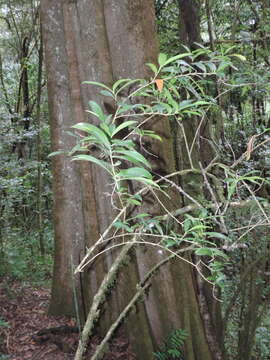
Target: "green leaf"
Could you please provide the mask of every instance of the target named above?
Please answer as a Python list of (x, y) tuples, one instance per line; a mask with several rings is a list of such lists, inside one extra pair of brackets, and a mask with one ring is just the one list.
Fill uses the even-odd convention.
[(141, 82), (141, 79), (132, 79), (134, 80), (130, 80), (126, 82), (123, 86), (119, 88), (115, 94), (116, 95), (117, 95), (125, 88), (135, 83), (136, 82)]
[(188, 110), (184, 110), (184, 113), (188, 115), (190, 115), (201, 116), (202, 114), (201, 110), (199, 111), (200, 110), (194, 111)]
[(206, 228), (207, 227), (203, 224), (200, 224), (196, 225), (189, 229), (189, 231), (201, 230)]
[(117, 110), (117, 117), (121, 114), (125, 112), (127, 112), (134, 109), (137, 105), (137, 104), (135, 105), (123, 103), (118, 102), (118, 106), (119, 106)]
[[(113, 85), (112, 89), (115, 94), (116, 95), (126, 87), (131, 85), (132, 84), (136, 82), (140, 82), (143, 80), (141, 79), (133, 79), (127, 78), (129, 79), (120, 79), (116, 81)], [(120, 88), (118, 87), (121, 86)], [(118, 88), (120, 89), (117, 89)]]
[(202, 62), (196, 62), (192, 64), (197, 67), (201, 70), (203, 71), (201, 72), (207, 72), (207, 70), (205, 64)]
[[(172, 57), (167, 60), (165, 59), (166, 60), (162, 65), (160, 64), (162, 66), (168, 65), (170, 63), (183, 58), (191, 55), (191, 53), (189, 52), (187, 53), (183, 53)], [(165, 55), (164, 53), (163, 55)], [(166, 57), (167, 59), (167, 56)]]
[(67, 155), (68, 153), (68, 151), (66, 150), (60, 150), (53, 152), (48, 155), (48, 158), (58, 155), (64, 154)]
[(81, 84), (87, 84), (94, 85), (104, 88), (110, 92), (111, 94), (112, 92), (112, 90), (107, 86), (102, 83), (91, 81), (85, 81)]
[(210, 53), (209, 49), (205, 48), (199, 44), (198, 43), (196, 44), (200, 46), (200, 49), (197, 49), (192, 52), (192, 57), (194, 61), (197, 57), (198, 57), (202, 55)]
[(154, 73), (155, 74), (159, 73), (158, 72), (158, 70), (155, 64), (150, 63), (146, 63), (146, 67), (147, 65)]
[(168, 248), (177, 245), (177, 241), (173, 239), (169, 238), (164, 238), (166, 239), (163, 239), (164, 246)]
[(114, 98), (113, 92), (112, 94), (110, 91), (106, 90), (101, 90), (100, 93), (101, 94), (105, 96), (111, 97)]
[(166, 103), (162, 102), (161, 102), (157, 103), (157, 104), (153, 106), (153, 111), (158, 113), (167, 114), (171, 114), (173, 109)]
[(190, 66), (192, 65), (187, 62), (183, 60), (181, 60), (177, 61), (178, 66), (179, 65), (183, 65), (185, 67), (192, 67)]
[(227, 241), (228, 240), (228, 236), (225, 235), (221, 233), (213, 232), (207, 232), (206, 234), (208, 237), (217, 238)]
[(141, 204), (142, 203), (138, 200), (133, 198), (129, 198), (128, 197), (127, 202), (133, 205), (137, 205), (140, 206)]
[(209, 105), (210, 103), (211, 102), (203, 101), (203, 100), (192, 102), (192, 100), (186, 100), (182, 101), (179, 105), (179, 110), (182, 111), (185, 109), (192, 107), (196, 107), (204, 105)]
[(120, 131), (125, 128), (137, 123), (137, 121), (125, 121), (121, 124), (113, 131), (112, 136), (113, 137)]
[(131, 167), (131, 168), (120, 170), (118, 174), (121, 177), (130, 179), (135, 178), (143, 178), (152, 179), (152, 176), (150, 172), (143, 168), (137, 167)]
[(212, 249), (208, 248), (200, 248), (196, 250), (195, 253), (196, 255), (203, 256), (212, 256)]
[(67, 154), (70, 156), (71, 156), (77, 152), (83, 152), (88, 151), (88, 146), (89, 144), (84, 146), (84, 145), (80, 143), (76, 145), (70, 150), (71, 151)]
[(120, 79), (115, 82), (112, 87), (113, 92), (115, 93), (116, 90), (118, 86), (131, 80), (132, 79), (127, 78), (129, 79)]
[(106, 134), (100, 129), (94, 125), (87, 123), (78, 123), (74, 125), (71, 127), (79, 130), (84, 131), (94, 136), (99, 143), (107, 147), (108, 148), (110, 148), (110, 142)]
[(140, 219), (145, 217), (149, 217), (150, 215), (147, 213), (141, 213), (131, 218), (130, 220), (133, 219)]
[(242, 61), (244, 61), (242, 62), (246, 61), (246, 57), (240, 54), (231, 54), (230, 56), (236, 57)]
[(225, 69), (231, 65), (231, 63), (227, 61), (222, 61), (219, 65), (217, 71), (217, 72), (221, 72)]
[(234, 182), (228, 185), (228, 200), (231, 199), (231, 198), (234, 193), (235, 192), (237, 183), (235, 182)]
[(144, 156), (135, 150), (129, 150), (119, 149), (115, 149), (116, 156), (114, 153), (113, 158), (118, 158), (122, 159), (135, 163), (141, 163), (148, 167), (151, 167), (149, 162), (148, 162)]
[(105, 121), (106, 120), (106, 116), (103, 112), (103, 111), (99, 105), (98, 103), (97, 105), (97, 103), (93, 101), (89, 101), (89, 105), (93, 113), (97, 115), (96, 116), (102, 121)]
[(153, 132), (154, 131), (148, 130), (143, 130), (142, 133), (142, 135), (147, 136), (154, 139), (161, 141), (163, 141), (161, 137)]
[(72, 161), (78, 161), (76, 160), (83, 161), (89, 161), (96, 164), (104, 169), (111, 174), (111, 166), (110, 164), (106, 162), (96, 158), (90, 155), (80, 154), (81, 155), (77, 155), (72, 158)]
[(215, 63), (209, 61), (209, 62), (206, 63), (206, 64), (210, 70), (210, 71), (215, 72), (217, 68), (216, 67)]
[(161, 67), (165, 65), (166, 65), (167, 55), (163, 53), (160, 53), (158, 57), (158, 62), (160, 66)]
[(221, 257), (225, 259), (229, 258), (228, 257), (224, 252), (218, 249), (214, 248), (212, 250), (212, 256), (217, 256)]
[(113, 139), (112, 142), (113, 145), (116, 146), (126, 147), (127, 149), (131, 149), (135, 147), (135, 145), (132, 140), (125, 140), (117, 139)]
[(112, 136), (112, 132), (114, 128), (115, 130), (115, 127), (112, 123), (109, 127), (106, 123), (102, 123), (101, 122), (100, 127), (111, 139)]
[(236, 45), (235, 45), (228, 47), (224, 53), (224, 55), (227, 55), (230, 51), (236, 47)]
[(127, 231), (128, 232), (133, 232), (132, 226), (131, 228), (126, 222), (122, 222), (118, 220), (119, 221), (114, 222), (113, 225), (116, 229), (123, 229)]

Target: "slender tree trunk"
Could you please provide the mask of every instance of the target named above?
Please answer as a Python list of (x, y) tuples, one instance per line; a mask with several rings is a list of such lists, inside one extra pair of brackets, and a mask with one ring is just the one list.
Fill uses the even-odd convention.
[(179, 8), (180, 12), (179, 23), (179, 35), (181, 43), (187, 45), (192, 49), (197, 47), (195, 43), (201, 43), (200, 22), (200, 7), (201, 5), (199, 0), (178, 0)]
[(41, 116), (40, 112), (41, 104), (42, 80), (43, 56), (43, 41), (42, 37), (41, 24), (40, 26), (40, 45), (38, 54), (39, 54), (38, 74), (37, 85), (37, 112), (36, 116), (37, 120), (37, 128), (38, 132), (37, 137), (37, 160), (38, 164), (37, 187), (37, 202), (38, 224), (38, 231), (40, 251), (43, 257), (45, 253), (45, 249), (43, 237), (43, 230), (42, 197), (42, 189), (43, 185), (42, 170), (42, 164), (41, 160), (42, 152), (41, 127)]
[(211, 10), (209, 2), (209, 0), (205, 0), (206, 13), (207, 19), (207, 24), (209, 39), (210, 47), (213, 52), (215, 47), (214, 44), (214, 38), (212, 26)]

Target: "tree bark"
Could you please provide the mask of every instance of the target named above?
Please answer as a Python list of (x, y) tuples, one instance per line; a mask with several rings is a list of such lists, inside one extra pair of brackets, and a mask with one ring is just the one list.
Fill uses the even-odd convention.
[(186, 45), (193, 49), (197, 47), (195, 43), (200, 43), (202, 42), (200, 30), (200, 1), (196, 0), (178, 0), (179, 8), (180, 12), (179, 21), (179, 35), (181, 43)]
[[(145, 78), (149, 76), (145, 66), (145, 62), (156, 62), (158, 51), (154, 21), (154, 10), (152, 0), (103, 0), (87, 1), (43, 0), (41, 5), (48, 81), (49, 104), (53, 150), (70, 149), (74, 144), (73, 139), (64, 132), (77, 122), (88, 122), (85, 111), (88, 100), (103, 101), (95, 87), (80, 84), (85, 80), (99, 81), (109, 85), (121, 77)], [(110, 200), (105, 194), (110, 191), (110, 180), (101, 168), (88, 164), (75, 164), (63, 154), (52, 159), (53, 173), (55, 246), (55, 261), (50, 312), (54, 314), (74, 314), (74, 306), (72, 296), (70, 255), (77, 266), (84, 254), (85, 248), (93, 245), (112, 220), (114, 212), (110, 205)], [(136, 312), (131, 312), (127, 326), (130, 341), (140, 360), (148, 360), (152, 358), (154, 349), (161, 343), (171, 330), (178, 328), (186, 329), (190, 335), (186, 344), (185, 360), (201, 359), (213, 360), (205, 336), (197, 298), (193, 272), (190, 266), (175, 260), (164, 266), (155, 277), (145, 302), (136, 305)], [(152, 249), (145, 250), (136, 250), (136, 259), (133, 255), (129, 264), (119, 276), (109, 299), (105, 304), (101, 331), (105, 333), (120, 312), (132, 298), (136, 290), (136, 285), (153, 266), (165, 256)], [(81, 277), (75, 281), (77, 294), (82, 313), (87, 312), (104, 277), (113, 262), (115, 254), (108, 254), (105, 258), (99, 257), (95, 265), (84, 272)], [(174, 171), (174, 161), (169, 123), (166, 119), (151, 123), (151, 129), (165, 135), (162, 145), (153, 143), (153, 147), (157, 154), (165, 160), (168, 172)], [(175, 194), (167, 208), (181, 207), (181, 198)]]
[[(210, 128), (211, 130), (211, 111), (203, 118), (195, 116), (184, 119), (181, 127), (178, 127), (176, 143), (176, 165), (178, 170), (184, 170), (190, 168), (195, 168), (206, 167), (214, 157), (213, 150), (206, 139), (211, 139)], [(219, 303), (213, 297), (212, 287), (201, 279), (197, 272), (194, 277), (194, 282), (193, 287), (197, 288), (198, 303), (203, 324), (204, 332), (212, 355), (212, 359), (217, 360), (222, 360), (222, 351), (223, 345), (220, 340), (223, 338), (222, 325), (221, 308)], [(180, 40), (185, 45), (192, 49), (196, 48), (196, 44), (202, 42), (200, 31), (200, 2), (196, 0), (179, 0), (179, 20)], [(180, 182), (184, 190), (195, 199), (201, 199), (205, 191), (204, 179), (201, 174), (197, 175), (191, 173), (190, 175), (180, 178)], [(186, 197), (183, 202), (188, 205), (191, 201)]]

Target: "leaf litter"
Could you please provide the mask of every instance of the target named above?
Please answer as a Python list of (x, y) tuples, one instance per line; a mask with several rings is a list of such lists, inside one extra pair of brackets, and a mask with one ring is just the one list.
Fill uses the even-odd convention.
[[(50, 290), (45, 287), (35, 287), (29, 284), (14, 282), (11, 283), (0, 279), (0, 360), (59, 360), (74, 359), (75, 352), (78, 344), (79, 335), (75, 328), (76, 327), (75, 320), (64, 316), (54, 317), (48, 315), (48, 309), (50, 297)], [(108, 353), (104, 356), (104, 360), (136, 360), (135, 356), (132, 352), (126, 336), (124, 334), (123, 329), (119, 329), (115, 337), (110, 344)], [(90, 359), (91, 355), (101, 340), (98, 336), (93, 336), (87, 350), (86, 358)]]

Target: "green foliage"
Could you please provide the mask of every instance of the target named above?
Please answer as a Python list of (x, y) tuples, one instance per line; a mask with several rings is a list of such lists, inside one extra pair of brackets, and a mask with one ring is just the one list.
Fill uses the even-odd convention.
[[(179, 226), (172, 215), (168, 212), (165, 216), (140, 213), (140, 209), (144, 204), (145, 199), (142, 195), (144, 189), (157, 192), (168, 197), (165, 185), (160, 186), (152, 171), (152, 163), (147, 157), (147, 153), (151, 153), (151, 149), (144, 151), (143, 142), (149, 137), (153, 141), (162, 141), (162, 136), (149, 129), (144, 130), (144, 125), (154, 116), (163, 116), (181, 122), (193, 116), (203, 116), (209, 107), (216, 102), (206, 94), (204, 83), (206, 77), (214, 74), (219, 77), (220, 64), (225, 61), (227, 66), (233, 66), (229, 56), (213, 53), (206, 48), (201, 47), (193, 51), (186, 49), (186, 53), (177, 55), (170, 58), (164, 54), (160, 54), (158, 59), (159, 67), (152, 64), (147, 64), (154, 73), (151, 81), (123, 79), (118, 80), (111, 88), (101, 83), (89, 81), (84, 83), (101, 89), (101, 95), (111, 97), (114, 102), (114, 114), (107, 114), (99, 104), (93, 101), (89, 102), (90, 109), (88, 113), (93, 117), (95, 123), (78, 123), (72, 127), (81, 133), (77, 136), (77, 144), (69, 153), (73, 160), (88, 161), (102, 168), (112, 180), (112, 188), (111, 201), (115, 208), (126, 212), (129, 207), (136, 207), (138, 214), (131, 217), (125, 216), (117, 219), (112, 224), (116, 231), (114, 237), (135, 236), (139, 238), (138, 243), (162, 247), (170, 253), (176, 253), (184, 245), (198, 257), (212, 259), (207, 267), (211, 274), (210, 280), (221, 286), (224, 279), (222, 272), (222, 263), (228, 260), (221, 248), (216, 245), (216, 240), (228, 241), (227, 236), (211, 230), (215, 217), (204, 210), (199, 212), (199, 217), (188, 215), (182, 224), (183, 232), (179, 232)], [(134, 193), (130, 191), (129, 182), (139, 183), (138, 191)], [(202, 55), (207, 55), (207, 60), (198, 62), (197, 58)], [(58, 155), (61, 150), (50, 155)]]
[[(101, 94), (113, 100), (115, 112), (107, 115), (99, 104), (91, 102), (89, 113), (96, 119), (94, 124), (77, 124), (73, 128), (84, 132), (78, 136), (78, 143), (70, 153), (74, 160), (87, 160), (103, 168), (113, 181), (112, 202), (120, 214), (112, 224), (114, 231), (114, 244), (109, 249), (130, 242), (151, 246), (156, 246), (169, 253), (194, 266), (205, 280), (220, 287), (222, 292), (229, 299), (235, 295), (229, 290), (232, 283), (235, 291), (242, 288), (241, 278), (231, 281), (228, 269), (236, 268), (245, 257), (242, 253), (243, 249), (250, 244), (243, 234), (236, 237), (234, 228), (247, 229), (247, 233), (252, 230), (249, 202), (252, 198), (255, 203), (256, 215), (263, 221), (268, 221), (264, 202), (253, 192), (269, 181), (261, 173), (246, 166), (254, 152), (254, 137), (246, 145), (246, 160), (235, 170), (228, 159), (221, 155), (221, 161), (210, 165), (211, 172), (207, 169), (195, 169), (191, 162), (191, 169), (185, 169), (180, 180), (185, 183), (185, 171), (199, 174), (204, 177), (211, 201), (203, 197), (195, 200), (194, 210), (187, 208), (188, 215), (180, 209), (155, 216), (144, 211), (145, 198), (144, 191), (156, 192), (167, 197), (167, 186), (161, 185), (152, 172), (152, 163), (137, 147), (147, 136), (157, 141), (163, 140), (160, 135), (150, 130), (144, 130), (143, 125), (153, 116), (166, 117), (180, 125), (196, 116), (204, 119), (210, 106), (218, 108), (217, 98), (208, 95), (208, 91), (213, 88), (213, 83), (218, 79), (225, 83), (228, 73), (237, 70), (232, 59), (241, 63), (246, 61), (245, 56), (236, 52), (231, 48), (223, 49), (220, 54), (199, 45), (195, 51), (185, 48), (185, 53), (170, 57), (163, 53), (159, 55), (158, 64), (146, 64), (154, 74), (150, 81), (125, 79), (117, 81), (111, 88), (95, 81), (87, 84), (101, 88)], [(155, 354), (158, 359), (183, 358), (179, 348), (174, 346), (177, 341), (173, 336), (175, 343), (167, 342), (162, 351)], [(247, 201), (246, 217), (236, 217), (234, 224), (231, 220), (229, 208), (232, 201), (236, 202)], [(236, 299), (242, 304), (242, 314), (255, 302), (244, 300), (240, 294)], [(228, 329), (233, 329), (232, 339), (237, 339), (237, 326), (234, 318), (228, 322)], [(192, 251), (197, 263), (191, 262), (179, 254), (184, 251)], [(136, 192), (131, 194), (128, 185), (125, 181), (140, 182)], [(78, 272), (98, 254), (91, 259), (91, 248), (83, 262), (78, 268)], [(255, 286), (264, 285), (264, 280), (257, 276)], [(136, 208), (136, 216), (127, 216), (130, 208)], [(228, 354), (235, 356), (234, 344), (229, 350), (227, 346)], [(107, 241), (102, 236), (94, 248)], [(190, 196), (180, 189), (180, 192), (190, 200)], [(176, 218), (179, 214), (183, 214), (180, 223)], [(263, 150), (267, 140), (261, 143)], [(117, 244), (117, 239), (126, 241)], [(228, 250), (228, 254), (224, 254), (224, 249)], [(134, 141), (135, 136), (139, 141)], [(161, 204), (160, 198), (156, 197)], [(264, 131), (263, 136), (268, 132)]]
[[(0, 224), (1, 228), (0, 233), (0, 254), (1, 258), (0, 267), (0, 276), (10, 276), (18, 279), (35, 278), (38, 280), (45, 277), (46, 279), (51, 271), (51, 255), (41, 260), (40, 255), (39, 232), (37, 222), (38, 216), (36, 208), (37, 198), (37, 188), (38, 168), (40, 168), (43, 184), (41, 199), (42, 209), (44, 218), (42, 231), (45, 243), (45, 248), (47, 253), (52, 252), (52, 234), (51, 225), (49, 224), (51, 200), (51, 190), (50, 188), (51, 176), (48, 164), (44, 159), (41, 165), (34, 159), (18, 159), (16, 153), (12, 153), (13, 144), (22, 139), (32, 147), (36, 138), (37, 132), (34, 128), (30, 128), (28, 132), (22, 131), (19, 139), (16, 134), (14, 136), (15, 127), (11, 128), (11, 124), (8, 120), (0, 124), (2, 130), (5, 135), (1, 137), (0, 153), (1, 157), (0, 164), (1, 168), (0, 172), (1, 216)], [(44, 139), (47, 135), (47, 130), (44, 128)]]
[[(47, 155), (50, 147), (49, 128), (47, 122), (47, 102), (45, 94), (41, 94), (41, 108), (37, 109), (37, 97), (39, 61), (40, 31), (37, 8), (38, 4), (27, 0), (19, 1), (12, 0), (7, 3), (1, 3), (0, 10), (1, 48), (0, 63), (0, 182), (0, 275), (21, 279), (31, 279), (40, 280), (47, 277), (51, 270), (51, 255), (47, 254), (52, 251), (52, 232), (50, 223), (51, 211), (51, 177)], [(41, 260), (41, 248), (42, 236), (44, 240), (44, 256)]]
[(5, 233), (5, 241), (2, 246), (1, 255), (2, 260), (0, 264), (0, 278), (2, 277), (26, 281), (38, 282), (47, 281), (51, 278), (53, 258), (52, 256), (53, 252), (53, 235), (51, 226), (48, 222), (44, 228), (44, 241), (46, 245), (46, 253), (43, 257), (40, 253), (38, 233), (32, 230), (25, 233), (22, 233), (20, 226), (12, 228), (8, 233)]
[(155, 359), (160, 360), (170, 360), (175, 359), (180, 360), (184, 360), (183, 351), (184, 344), (186, 340), (188, 337), (188, 333), (183, 329), (176, 329), (170, 333), (164, 343), (161, 347), (159, 351), (154, 353), (154, 355)]
[(253, 349), (254, 357), (260, 358), (258, 359), (262, 360), (265, 360), (269, 359), (270, 355), (269, 341), (270, 335), (270, 320), (269, 311), (261, 326), (256, 329), (255, 342), (254, 351)]

